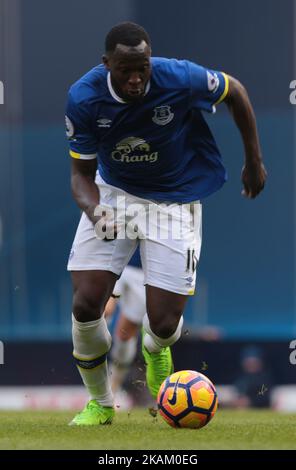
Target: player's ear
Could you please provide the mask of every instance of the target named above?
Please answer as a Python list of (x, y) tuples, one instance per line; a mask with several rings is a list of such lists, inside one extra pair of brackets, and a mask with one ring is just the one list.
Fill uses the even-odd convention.
[(109, 60), (108, 56), (104, 55), (102, 57), (102, 61), (105, 66), (109, 71), (110, 68), (109, 64)]

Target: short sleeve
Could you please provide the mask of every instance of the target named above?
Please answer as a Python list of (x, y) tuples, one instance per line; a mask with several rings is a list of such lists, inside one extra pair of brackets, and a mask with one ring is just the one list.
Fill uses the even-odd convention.
[(205, 111), (213, 113), (216, 111), (216, 105), (222, 102), (228, 94), (229, 86), (229, 78), (225, 73), (212, 70), (203, 67), (192, 62), (188, 62), (189, 71), (191, 87), (191, 97), (193, 106)]
[(65, 120), (66, 126), (66, 133), (69, 143), (71, 157), (76, 159), (87, 160), (91, 160), (97, 158), (97, 153), (98, 143), (96, 137), (91, 129), (90, 120), (90, 115), (88, 111), (82, 103), (76, 103), (70, 89), (67, 103)]

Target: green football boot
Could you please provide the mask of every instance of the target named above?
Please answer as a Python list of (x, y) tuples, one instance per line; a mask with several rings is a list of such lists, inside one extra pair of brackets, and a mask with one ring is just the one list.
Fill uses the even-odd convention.
[(69, 425), (86, 426), (103, 425), (107, 424), (111, 424), (115, 413), (113, 407), (105, 407), (101, 405), (95, 400), (91, 400), (86, 406), (83, 411), (77, 414), (69, 424)]
[(146, 332), (142, 331), (142, 352), (146, 365), (146, 380), (148, 388), (153, 398), (156, 399), (161, 385), (166, 378), (173, 373), (174, 369), (170, 347), (161, 348), (163, 349), (158, 353), (149, 353), (144, 345), (144, 336)]

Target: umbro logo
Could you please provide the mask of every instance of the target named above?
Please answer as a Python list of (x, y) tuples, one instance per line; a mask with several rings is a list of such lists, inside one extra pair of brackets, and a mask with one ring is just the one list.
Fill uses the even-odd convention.
[(108, 119), (104, 118), (102, 118), (97, 120), (97, 124), (99, 128), (110, 128), (112, 123), (112, 121)]

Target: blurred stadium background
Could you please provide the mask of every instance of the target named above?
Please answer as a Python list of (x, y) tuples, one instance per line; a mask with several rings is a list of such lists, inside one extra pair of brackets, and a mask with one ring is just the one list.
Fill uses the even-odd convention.
[(204, 202), (204, 238), (197, 294), (188, 304), (184, 334), (180, 342), (174, 347), (176, 368), (202, 370), (221, 388), (222, 401), (230, 405), (234, 398), (232, 387), (241, 373), (241, 359), (247, 346), (256, 347), (264, 359), (264, 368), (272, 377), (272, 407), (296, 411), (295, 366), (289, 363), (290, 343), (296, 336), (295, 279), (295, 111), (289, 101), (289, 83), (296, 78), (294, 33), (296, 26), (295, 1), (287, 2), (284, 6), (276, 0), (263, 0), (249, 3), (244, 0), (207, 0), (169, 0), (142, 2), (134, 0), (52, 0), (46, 3), (35, 0), (0, 0), (0, 77), (5, 89), (5, 102), (0, 108), (0, 337), (4, 345), (4, 364), (0, 366), (0, 408), (56, 408), (79, 407), (82, 399), (80, 380), (71, 359), (71, 286), (65, 267), (79, 215), (70, 193), (68, 148), (64, 135), (64, 109), (67, 90), (74, 81), (100, 61), (105, 35), (116, 22), (131, 19), (143, 25), (152, 37), (154, 55), (191, 59), (206, 66), (227, 72), (241, 80), (248, 90), (256, 111), (264, 156), (269, 174), (267, 188), (257, 201), (246, 201), (240, 195), (240, 176), (243, 154), (239, 135), (224, 106), (219, 108), (216, 116), (206, 116), (220, 146), (229, 175), (229, 181), (221, 191)]

